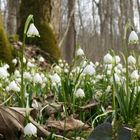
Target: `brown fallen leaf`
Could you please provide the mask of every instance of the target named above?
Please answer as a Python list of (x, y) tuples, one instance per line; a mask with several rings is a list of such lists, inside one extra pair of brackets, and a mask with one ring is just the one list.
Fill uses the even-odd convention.
[(65, 130), (66, 131), (70, 131), (81, 128), (84, 130), (88, 129), (90, 127), (88, 125), (79, 120), (73, 118), (72, 114), (71, 117), (70, 115), (67, 119), (66, 117), (66, 120), (61, 121), (55, 120), (51, 119), (53, 118), (48, 119), (46, 122), (47, 127), (56, 128), (56, 129), (64, 131)]

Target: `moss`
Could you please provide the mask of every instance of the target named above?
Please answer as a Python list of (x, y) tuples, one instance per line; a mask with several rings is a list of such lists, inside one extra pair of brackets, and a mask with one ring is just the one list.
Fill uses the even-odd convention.
[(12, 46), (10, 44), (5, 32), (4, 31), (3, 23), (2, 22), (2, 18), (0, 14), (0, 60), (1, 60), (6, 63), (10, 65), (12, 71), (13, 68), (12, 61), (13, 56), (12, 58)]
[(50, 11), (50, 6), (49, 8), (50, 1), (48, 0), (36, 0), (36, 2), (33, 1), (35, 0), (22, 0), (21, 6), (20, 9), (20, 17), (22, 17), (21, 20), (20, 29), (19, 27), (18, 34), (20, 35), (20, 39), (22, 39), (23, 35), (24, 26), (26, 19), (30, 13), (34, 15), (35, 23), (36, 26), (39, 31), (40, 35), (40, 38), (37, 38), (37, 37), (31, 41), (28, 40), (27, 42), (33, 43), (37, 45), (46, 52), (49, 53), (52, 59), (51, 61), (54, 60), (56, 60), (60, 58), (60, 52), (57, 41), (56, 40), (55, 35), (54, 35), (52, 30), (49, 25), (50, 15), (49, 17)]

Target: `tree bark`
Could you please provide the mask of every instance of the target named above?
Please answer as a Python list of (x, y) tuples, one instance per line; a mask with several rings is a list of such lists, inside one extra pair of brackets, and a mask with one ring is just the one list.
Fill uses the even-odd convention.
[(73, 58), (75, 54), (73, 53), (75, 53), (76, 41), (76, 37), (75, 22), (75, 18), (74, 14), (75, 15), (73, 11), (75, 8), (75, 0), (68, 0), (68, 21), (70, 21), (70, 22), (67, 35), (66, 37), (65, 50), (65, 58), (68, 63), (71, 63), (72, 62), (72, 58)]
[(19, 5), (19, 0), (7, 0), (8, 6), (8, 10), (7, 25), (7, 31), (9, 35), (13, 35), (16, 34), (17, 28), (17, 17)]

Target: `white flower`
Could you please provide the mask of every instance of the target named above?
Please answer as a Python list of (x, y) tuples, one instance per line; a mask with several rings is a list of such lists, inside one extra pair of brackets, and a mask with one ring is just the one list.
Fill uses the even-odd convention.
[(35, 23), (31, 23), (27, 32), (27, 37), (33, 37), (37, 36), (40, 37), (39, 33), (37, 29), (34, 24)]
[(122, 64), (119, 63), (119, 65), (118, 63), (116, 67), (120, 70), (124, 69), (123, 68)]
[(29, 63), (28, 61), (27, 66), (31, 68), (35, 67), (35, 64), (34, 64), (30, 62)]
[(3, 79), (7, 78), (9, 75), (8, 71), (6, 71), (8, 70), (3, 67), (0, 67), (0, 78)]
[(41, 55), (38, 60), (40, 61), (38, 62), (44, 62), (45, 60)]
[(2, 67), (7, 70), (7, 68), (8, 70), (10, 66), (7, 64), (6, 64)]
[(23, 58), (23, 62), (25, 65), (26, 61), (26, 58), (24, 56)]
[(138, 44), (139, 43), (139, 39), (137, 33), (135, 31), (131, 31), (131, 32), (128, 39), (128, 43), (131, 44)]
[(61, 81), (61, 80), (60, 76), (56, 73), (55, 74), (51, 76), (51, 79), (52, 83), (60, 83)]
[(24, 135), (27, 136), (25, 135), (29, 136), (33, 136), (32, 135), (36, 136), (37, 134), (37, 130), (36, 125), (35, 127), (32, 123), (28, 123), (24, 128)]
[(13, 59), (12, 62), (15, 66), (17, 63), (17, 59)]
[(96, 72), (94, 67), (92, 65), (88, 65), (84, 68), (83, 73), (85, 74), (92, 75), (96, 73), (94, 72)]
[(20, 90), (19, 86), (17, 85), (15, 81), (13, 81), (7, 86), (9, 87), (9, 91), (12, 91), (19, 92)]
[(30, 81), (32, 81), (32, 77), (30, 73), (28, 72), (24, 72), (24, 75), (23, 73), (24, 78)]
[(120, 61), (121, 60), (119, 56), (115, 56), (115, 62), (118, 64)]
[(120, 84), (121, 80), (118, 74), (116, 74), (115, 72), (114, 77), (115, 78), (111, 77), (111, 82), (113, 82), (115, 80), (116, 83), (119, 84)]
[(131, 74), (131, 79), (137, 81), (139, 78), (138, 70), (134, 70)]
[(55, 72), (60, 73), (61, 73), (62, 70), (60, 66), (56, 65), (54, 68)]
[(19, 70), (15, 70), (14, 75), (17, 77), (21, 77)]
[(130, 55), (128, 58), (128, 64), (132, 64), (130, 65), (136, 64), (136, 59), (132, 56)]
[(34, 83), (38, 83), (42, 84), (43, 81), (41, 75), (38, 73), (36, 73), (33, 78)]
[(76, 52), (76, 56), (80, 56), (84, 55), (84, 53), (83, 49), (79, 48)]
[(104, 56), (103, 60), (106, 65), (106, 63), (109, 64), (113, 62), (113, 57), (108, 53)]
[(106, 64), (105, 67), (106, 69), (111, 70), (113, 66), (111, 65), (113, 64)]
[(80, 88), (76, 90), (78, 91), (75, 92), (75, 95), (78, 99), (78, 97), (82, 98), (85, 97), (85, 93), (84, 93), (83, 89)]

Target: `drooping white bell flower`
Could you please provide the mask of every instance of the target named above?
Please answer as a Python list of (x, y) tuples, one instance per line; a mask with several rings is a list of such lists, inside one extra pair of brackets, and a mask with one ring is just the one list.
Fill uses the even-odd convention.
[(128, 64), (132, 65), (136, 64), (136, 60), (131, 54), (128, 58)]
[(12, 60), (12, 62), (15, 66), (16, 65), (18, 61), (17, 60), (16, 58)]
[(24, 72), (24, 75), (23, 73), (24, 78), (30, 81), (32, 81), (32, 77), (30, 73), (28, 72)]
[(81, 98), (85, 97), (85, 93), (84, 93), (83, 89), (80, 88), (76, 90), (75, 95), (77, 98)]
[(8, 86), (9, 91), (13, 91), (18, 92), (20, 91), (20, 89), (16, 82), (14, 81), (12, 81)]
[(103, 60), (105, 64), (109, 64), (113, 62), (113, 57), (108, 53), (104, 56)]
[(8, 71), (6, 71), (8, 70), (3, 67), (0, 67), (0, 78), (3, 79), (7, 78), (9, 75)]
[(56, 73), (55, 74), (51, 76), (51, 80), (53, 84), (54, 83), (58, 84), (62, 81), (61, 80), (60, 76)]
[(27, 64), (27, 68), (28, 67), (32, 68), (35, 67), (35, 64), (34, 64), (29, 61)]
[(94, 67), (92, 65), (88, 65), (84, 68), (83, 73), (85, 74), (92, 75), (96, 73), (94, 72), (96, 72)]
[(84, 54), (84, 53), (83, 49), (79, 48), (76, 52), (76, 56), (83, 56)]
[(33, 37), (37, 36), (40, 37), (39, 33), (37, 29), (34, 24), (35, 23), (31, 23), (29, 26), (27, 33), (27, 37)]
[(37, 134), (37, 130), (36, 125), (35, 127), (32, 123), (28, 123), (24, 128), (24, 135), (27, 136), (36, 136)]
[(33, 78), (34, 83), (37, 83), (42, 84), (43, 82), (41, 75), (38, 73), (36, 73)]
[(116, 64), (118, 64), (121, 60), (119, 56), (117, 55), (116, 54), (115, 59)]
[(131, 31), (131, 32), (128, 39), (128, 43), (133, 45), (134, 44), (138, 44), (139, 43), (139, 39), (137, 33), (135, 31)]
[(132, 80), (137, 81), (139, 78), (138, 70), (134, 70), (131, 74), (131, 78)]

